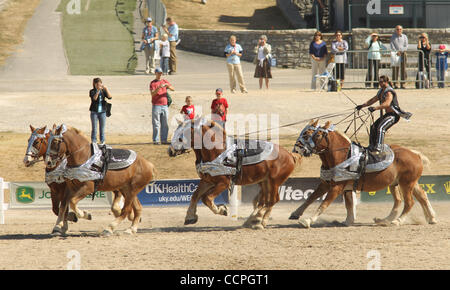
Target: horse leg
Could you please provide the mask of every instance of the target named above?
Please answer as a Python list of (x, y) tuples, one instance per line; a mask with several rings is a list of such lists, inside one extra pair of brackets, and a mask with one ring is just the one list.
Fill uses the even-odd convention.
[(114, 231), (121, 222), (129, 215), (132, 210), (132, 206), (134, 199), (131, 194), (131, 189), (129, 188), (121, 188), (121, 192), (125, 198), (124, 205), (119, 216), (114, 219), (114, 221), (109, 224), (107, 228), (103, 230), (102, 236), (108, 236), (112, 235)]
[(327, 195), (325, 199), (324, 199), (314, 215), (312, 217), (304, 219), (300, 219), (299, 223), (305, 227), (306, 228), (310, 228), (310, 227), (318, 218), (332, 202), (336, 199), (338, 195), (342, 193), (344, 186), (344, 184), (335, 184), (330, 187), (330, 190)]
[(392, 221), (392, 224), (397, 225), (402, 225), (404, 222), (407, 216), (414, 204), (413, 196), (412, 194), (415, 184), (413, 183), (402, 183), (404, 184), (400, 184), (400, 189), (403, 196), (404, 202), (404, 207), (400, 217)]
[(374, 222), (377, 224), (383, 225), (387, 225), (391, 224), (394, 219), (399, 215), (399, 211), (402, 199), (401, 198), (401, 194), (400, 194), (398, 186), (389, 186), (389, 189), (391, 193), (394, 200), (394, 204), (392, 209), (389, 215), (385, 218), (384, 219), (374, 218)]
[(265, 202), (265, 192), (266, 190), (263, 184), (263, 182), (259, 183), (260, 187), (260, 191), (259, 191), (258, 195), (256, 195), (253, 201), (253, 205), (254, 209), (248, 219), (244, 222), (243, 226), (246, 227), (252, 227), (257, 224), (260, 224), (262, 220), (262, 215), (260, 220), (259, 218), (258, 220), (258, 216), (260, 212), (264, 206)]
[(413, 189), (413, 193), (414, 197), (418, 200), (421, 205), (426, 219), (429, 224), (436, 224), (437, 222), (435, 213), (428, 199), (427, 195), (420, 185), (416, 183), (416, 184)]
[(215, 205), (214, 200), (217, 196), (221, 194), (223, 191), (227, 189), (229, 185), (225, 183), (219, 183), (214, 187), (215, 188), (202, 195), (202, 202), (215, 214), (227, 216), (228, 214), (228, 208), (224, 205), (222, 204), (218, 206)]
[(122, 199), (122, 195), (119, 190), (115, 190), (114, 192), (113, 190), (114, 195), (113, 202), (111, 206), (111, 210), (114, 215), (117, 219), (118, 215), (119, 217), (121, 213), (122, 208), (121, 210), (120, 202)]
[(87, 194), (88, 193), (83, 193), (83, 190), (84, 186), (69, 200), (70, 207), (75, 214), (78, 218), (84, 218), (82, 219), (92, 220), (92, 216), (91, 213), (88, 212), (83, 210), (80, 210), (77, 205), (79, 201), (83, 199)]
[(314, 192), (308, 196), (307, 200), (298, 208), (293, 212), (292, 212), (290, 217), (288, 218), (292, 220), (296, 220), (298, 219), (302, 216), (304, 212), (312, 203), (325, 194), (329, 191), (329, 185), (326, 181), (322, 181), (318, 186)]
[(58, 213), (58, 217), (54, 227), (51, 234), (53, 236), (58, 236), (65, 235), (68, 229), (68, 223), (66, 219), (66, 213), (68, 209), (67, 198), (63, 198), (60, 202)]
[[(136, 195), (132, 203), (132, 209), (134, 213), (134, 218), (133, 218), (131, 227), (126, 230), (125, 229), (125, 233), (130, 234), (136, 234), (137, 232), (137, 228), (138, 224), (140, 221), (142, 212), (142, 208), (143, 208)], [(142, 190), (139, 190), (136, 194), (140, 192)], [(128, 215), (128, 218), (130, 218), (130, 215)]]
[(266, 208), (261, 224), (264, 228), (267, 226), (273, 206), (280, 200), (279, 193), (278, 188), (279, 190), (279, 185), (275, 184), (272, 180), (272, 182), (269, 182), (269, 190), (270, 188), (269, 196), (269, 200), (266, 205)]
[(197, 214), (196, 214), (198, 201), (200, 200), (201, 196), (211, 189), (216, 185), (208, 183), (207, 183), (201, 180), (196, 190), (193, 194), (190, 203), (185, 219), (185, 221), (184, 225), (193, 224), (197, 222), (198, 218)]
[(346, 226), (350, 226), (353, 225), (356, 217), (356, 210), (353, 197), (353, 191), (349, 190), (348, 190), (344, 192), (344, 197), (345, 205), (347, 212), (347, 217), (344, 223)]

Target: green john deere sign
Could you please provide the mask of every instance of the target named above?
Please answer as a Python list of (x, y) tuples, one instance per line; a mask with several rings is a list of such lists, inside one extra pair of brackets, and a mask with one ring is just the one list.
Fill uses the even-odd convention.
[[(434, 201), (450, 201), (450, 175), (437, 175), (435, 176), (422, 176), (419, 180), (419, 184), (427, 194), (429, 200)], [(389, 190), (389, 188), (383, 190), (374, 192), (361, 192), (361, 202), (377, 202), (392, 201), (393, 199)]]
[(16, 200), (20, 203), (29, 204), (27, 203), (32, 203), (35, 199), (35, 193), (34, 188), (25, 186), (21, 186), (16, 189)]

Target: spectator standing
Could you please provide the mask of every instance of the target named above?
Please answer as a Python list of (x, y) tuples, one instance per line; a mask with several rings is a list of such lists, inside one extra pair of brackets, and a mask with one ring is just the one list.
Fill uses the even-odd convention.
[(168, 40), (170, 44), (170, 50), (169, 69), (169, 74), (176, 74), (177, 67), (176, 48), (179, 38), (179, 30), (178, 26), (171, 17), (167, 17), (166, 20), (168, 27), (165, 26), (167, 25), (163, 25), (163, 29), (168, 35)]
[(168, 124), (169, 111), (168, 110), (168, 96), (167, 89), (174, 91), (173, 87), (168, 81), (161, 78), (162, 74), (162, 70), (159, 68), (155, 68), (155, 78), (150, 84), (150, 90), (152, 98), (152, 117), (153, 139), (152, 139), (154, 144), (160, 144), (160, 140), (163, 144), (167, 144), (168, 130), (169, 129)]
[(407, 60), (407, 56), (406, 52), (408, 48), (408, 38), (403, 32), (403, 28), (401, 25), (397, 25), (395, 29), (396, 29), (395, 33), (391, 36), (390, 45), (391, 51), (395, 52), (398, 57), (400, 57), (400, 67), (394, 66), (392, 69), (392, 81), (394, 84), (394, 88), (398, 89), (397, 88), (399, 69), (400, 71), (400, 80), (401, 78), (400, 86), (403, 90), (405, 87), (405, 82), (407, 78), (406, 69)]
[(170, 44), (168, 40), (168, 35), (163, 33), (160, 44), (161, 59), (161, 63), (160, 65), (164, 75), (167, 75), (169, 70), (170, 47)]
[(269, 81), (272, 77), (271, 70), (271, 64), (269, 59), (271, 58), (271, 45), (267, 43), (267, 35), (261, 35), (259, 39), (258, 44), (253, 51), (256, 53), (255, 62), (256, 66), (254, 76), (255, 78), (259, 78), (259, 88), (262, 89), (263, 79), (265, 80), (266, 89), (269, 89)]
[(154, 73), (155, 65), (154, 56), (155, 52), (155, 48), (154, 41), (158, 39), (159, 35), (158, 31), (156, 27), (152, 25), (152, 18), (148, 17), (145, 22), (145, 26), (142, 33), (142, 38), (143, 44), (141, 48), (143, 47), (145, 53), (146, 69), (146, 74)]
[(186, 120), (190, 120), (194, 119), (195, 115), (195, 108), (193, 102), (193, 100), (191, 96), (187, 96), (185, 99), (185, 103), (187, 104), (183, 106), (180, 112), (180, 113), (184, 115), (184, 119)]
[(211, 106), (211, 115), (212, 113), (211, 119), (221, 125), (225, 131), (226, 117), (228, 110), (228, 106), (229, 108), (227, 101), (223, 96), (223, 91), (221, 88), (217, 88), (219, 89), (216, 89), (216, 99), (213, 100)]
[(91, 143), (97, 143), (97, 122), (99, 123), (100, 139), (101, 145), (105, 144), (105, 138), (106, 116), (106, 99), (113, 99), (107, 87), (103, 85), (101, 78), (93, 78), (93, 89), (90, 90), (89, 94), (91, 101), (90, 108), (91, 130)]
[(424, 72), (424, 68), (425, 69), (427, 78), (431, 83), (430, 65), (430, 61), (431, 45), (429, 41), (427, 33), (421, 33), (419, 37), (419, 40), (417, 48), (419, 50), (423, 52), (419, 54), (418, 62), (419, 72)]
[(336, 80), (340, 80), (340, 86), (342, 89), (344, 81), (345, 77), (345, 65), (347, 62), (347, 52), (349, 48), (347, 41), (343, 39), (342, 31), (338, 30), (335, 34), (335, 39), (332, 43), (331, 50), (334, 55), (334, 59), (336, 64), (334, 71), (335, 77)]
[(377, 33), (373, 33), (366, 38), (365, 42), (368, 48), (368, 70), (366, 78), (366, 88), (370, 87), (372, 83), (374, 88), (378, 89), (379, 85), (379, 72), (381, 57), (381, 52), (387, 50), (387, 47), (379, 40), (379, 36)]
[(444, 88), (445, 86), (445, 75), (448, 68), (448, 51), (446, 51), (446, 46), (442, 44), (439, 47), (439, 51), (435, 53), (436, 57), (436, 69), (438, 85), (439, 88)]
[(227, 58), (227, 67), (229, 75), (230, 89), (232, 93), (236, 93), (236, 77), (239, 83), (240, 91), (243, 93), (247, 93), (243, 77), (242, 67), (241, 66), (240, 59), (242, 56), (243, 50), (241, 46), (236, 42), (236, 36), (231, 35), (229, 39), (229, 44), (225, 48), (224, 53)]
[(322, 38), (322, 34), (320, 31), (316, 31), (313, 40), (310, 44), (309, 53), (311, 57), (312, 70), (312, 74), (311, 89), (316, 90), (316, 79), (314, 75), (321, 74), (325, 71), (326, 67), (326, 61), (328, 52), (325, 41), (324, 42)]

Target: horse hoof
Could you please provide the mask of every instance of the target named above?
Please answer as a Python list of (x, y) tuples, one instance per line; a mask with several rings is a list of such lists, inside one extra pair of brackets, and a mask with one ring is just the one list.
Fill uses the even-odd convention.
[(221, 208), (221, 214), (225, 216), (228, 216), (228, 209), (226, 205), (221, 204), (222, 205), (219, 205), (220, 210)]
[(263, 230), (264, 228), (265, 227), (261, 224), (257, 224), (255, 225), (254, 226), (253, 224), (252, 229), (257, 230)]
[(289, 218), (289, 220), (298, 220), (299, 218), (299, 216), (292, 214), (291, 214)]
[(133, 235), (137, 233), (136, 231), (130, 228), (129, 228), (125, 230), (124, 233), (126, 235)]
[(188, 225), (197, 223), (198, 219), (198, 217), (194, 217), (196, 218), (186, 219), (184, 225)]
[(67, 216), (67, 220), (75, 223), (78, 221), (78, 218), (74, 212), (69, 212)]
[(391, 224), (398, 226), (402, 225), (401, 224), (401, 221), (397, 219), (397, 220), (392, 221)]
[(109, 230), (105, 229), (101, 234), (102, 237), (108, 237), (112, 236), (113, 233)]
[(299, 222), (299, 224), (305, 228), (310, 228), (311, 226), (311, 221), (308, 219), (300, 219)]
[(63, 233), (61, 229), (59, 228), (54, 228), (52, 231), (51, 236), (55, 237), (59, 237), (63, 236)]
[(428, 223), (432, 225), (437, 224), (437, 220), (433, 218), (434, 219), (431, 219)]

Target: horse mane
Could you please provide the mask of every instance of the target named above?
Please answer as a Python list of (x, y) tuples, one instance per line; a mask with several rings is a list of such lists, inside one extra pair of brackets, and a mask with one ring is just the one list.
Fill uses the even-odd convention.
[(334, 131), (334, 132), (339, 135), (345, 139), (351, 144), (352, 142), (349, 137), (345, 134), (337, 130)]
[(74, 127), (70, 126), (69, 127), (68, 125), (67, 130), (71, 130), (75, 132), (76, 134), (80, 135), (85, 138), (89, 140), (89, 138), (80, 130)]

